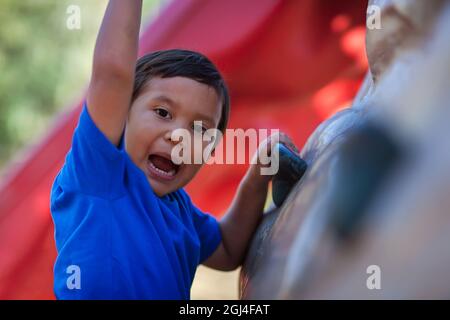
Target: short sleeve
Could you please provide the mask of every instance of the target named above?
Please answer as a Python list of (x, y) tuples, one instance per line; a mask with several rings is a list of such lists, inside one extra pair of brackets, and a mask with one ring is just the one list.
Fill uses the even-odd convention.
[(212, 253), (216, 250), (222, 239), (219, 223), (216, 218), (209, 214), (203, 212), (190, 202), (193, 222), (199, 238), (200, 242), (200, 253), (199, 264), (203, 263), (206, 259), (210, 257)]
[(72, 141), (72, 147), (68, 153), (63, 167), (57, 178), (57, 182), (65, 189), (74, 189), (85, 194), (96, 196), (108, 199), (115, 198), (121, 194), (123, 177), (125, 169), (125, 151), (113, 145), (103, 133), (97, 127), (89, 114), (86, 103), (84, 105), (79, 120), (78, 126), (75, 130)]

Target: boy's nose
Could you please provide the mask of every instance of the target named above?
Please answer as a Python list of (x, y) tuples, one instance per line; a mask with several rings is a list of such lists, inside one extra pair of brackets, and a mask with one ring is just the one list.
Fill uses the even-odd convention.
[(165, 132), (164, 139), (167, 141), (175, 144), (178, 141), (173, 141), (172, 138), (172, 130), (168, 130)]
[(175, 139), (177, 138), (172, 139), (172, 136), (175, 130), (167, 130), (165, 134), (164, 135), (164, 139), (168, 142), (175, 145), (181, 142), (180, 139)]

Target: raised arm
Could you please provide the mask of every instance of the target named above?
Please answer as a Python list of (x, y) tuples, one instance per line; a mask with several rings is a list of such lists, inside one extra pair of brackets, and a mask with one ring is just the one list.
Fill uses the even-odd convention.
[(118, 145), (124, 128), (131, 100), (138, 49), (138, 43), (142, 6), (142, 0), (110, 0), (103, 19), (97, 39), (94, 53), (92, 73), (87, 98), (88, 111), (97, 126), (114, 145)]

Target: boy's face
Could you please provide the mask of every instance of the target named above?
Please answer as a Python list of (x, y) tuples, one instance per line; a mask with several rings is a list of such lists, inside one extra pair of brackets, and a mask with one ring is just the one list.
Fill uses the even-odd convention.
[[(125, 148), (132, 161), (144, 172), (152, 188), (158, 196), (163, 196), (184, 186), (192, 179), (203, 164), (194, 164), (194, 156), (193, 147), (191, 152), (192, 158), (190, 164), (175, 165), (171, 160), (172, 148), (183, 141), (171, 141), (171, 133), (177, 129), (184, 129), (189, 131), (191, 139), (191, 145), (194, 146), (194, 130), (200, 133), (208, 129), (217, 128), (221, 114), (221, 104), (218, 96), (214, 88), (191, 79), (183, 77), (164, 78), (156, 77), (150, 80), (142, 89), (137, 98), (133, 101), (129, 113), (125, 133)], [(194, 121), (202, 121), (202, 126), (194, 126)], [(202, 142), (202, 150), (195, 150), (201, 153), (208, 143)]]

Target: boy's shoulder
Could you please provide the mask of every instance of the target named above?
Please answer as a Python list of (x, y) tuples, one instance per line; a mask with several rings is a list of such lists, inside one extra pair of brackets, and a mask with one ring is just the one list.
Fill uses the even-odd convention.
[(62, 188), (67, 191), (77, 192), (81, 194), (89, 195), (113, 199), (123, 194), (123, 178), (127, 161), (122, 142), (120, 147), (114, 146), (103, 134), (96, 125), (89, 114), (87, 107), (85, 102), (82, 108), (77, 125), (73, 134), (71, 147), (66, 156), (65, 161), (54, 181), (52, 191)]

